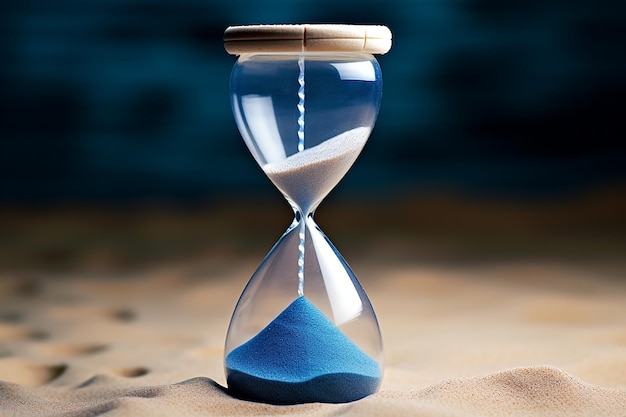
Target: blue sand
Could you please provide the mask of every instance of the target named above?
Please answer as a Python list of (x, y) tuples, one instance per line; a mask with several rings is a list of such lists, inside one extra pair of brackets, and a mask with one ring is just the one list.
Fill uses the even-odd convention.
[(230, 352), (225, 359), (228, 388), (233, 395), (246, 399), (277, 404), (293, 404), (311, 402), (341, 403), (357, 400), (376, 392), (382, 375), (380, 365), (366, 354), (304, 297), (299, 297), (293, 302), (275, 319), (252, 339)]

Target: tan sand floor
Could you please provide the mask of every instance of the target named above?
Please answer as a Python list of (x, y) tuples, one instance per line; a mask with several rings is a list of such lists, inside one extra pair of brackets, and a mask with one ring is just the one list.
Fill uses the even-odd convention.
[(380, 393), (352, 404), (310, 404), (295, 406), (273, 406), (236, 400), (225, 393), (222, 363), (223, 343), (230, 314), (242, 288), (255, 266), (253, 258), (237, 263), (220, 262), (163, 267), (121, 276), (4, 276), (0, 283), (0, 416), (152, 416), (295, 415), (328, 416), (346, 415), (493, 416), (626, 416), (626, 283), (610, 271), (535, 261), (458, 267), (374, 266), (364, 262), (353, 265), (368, 292), (378, 314), (386, 346), (386, 373)]
[(582, 200), (540, 204), (467, 202), (432, 198), (382, 205), (346, 203), (324, 206), (316, 218), (342, 252), (369, 294), (379, 319), (385, 344), (386, 370), (380, 393), (354, 403), (277, 406), (241, 401), (228, 395), (224, 388), (223, 345), (230, 316), (241, 291), (266, 251), (290, 222), (290, 211), (279, 198), (275, 205), (244, 202), (195, 210), (118, 208), (9, 208), (0, 210), (0, 416), (38, 417), (235, 416), (239, 415), (480, 417), (501, 416), (626, 417), (626, 284), (624, 216), (626, 202), (619, 193), (599, 194)]

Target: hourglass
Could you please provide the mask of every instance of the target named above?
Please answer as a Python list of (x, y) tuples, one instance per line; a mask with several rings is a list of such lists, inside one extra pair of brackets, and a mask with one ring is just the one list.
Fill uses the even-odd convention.
[(295, 214), (293, 221), (256, 270), (240, 297), (232, 316), (225, 343), (225, 370), (229, 392), (243, 399), (279, 404), (314, 402), (342, 403), (356, 400), (377, 392), (383, 373), (383, 348), (378, 323), (369, 299), (347, 263), (316, 224), (313, 215), (319, 204), (349, 170), (364, 146), (375, 123), (382, 94), (382, 78), (380, 68), (372, 53), (387, 53), (391, 46), (391, 32), (383, 26), (339, 25), (262, 25), (229, 27), (224, 37), (226, 51), (239, 57), (232, 71), (230, 85), (232, 110), (241, 135), (257, 163), (290, 204)]

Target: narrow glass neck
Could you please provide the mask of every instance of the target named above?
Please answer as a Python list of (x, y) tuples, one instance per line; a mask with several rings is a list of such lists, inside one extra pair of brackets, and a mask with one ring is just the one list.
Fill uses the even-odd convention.
[(307, 218), (313, 219), (314, 217), (315, 209), (305, 211), (300, 208), (295, 204), (293, 202), (289, 201), (289, 202), (294, 213), (293, 225), (299, 224)]

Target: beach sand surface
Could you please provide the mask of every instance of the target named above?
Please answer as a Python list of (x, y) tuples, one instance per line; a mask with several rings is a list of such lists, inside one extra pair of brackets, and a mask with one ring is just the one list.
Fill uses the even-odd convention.
[[(381, 416), (466, 417), (509, 416), (626, 417), (626, 286), (623, 263), (525, 256), (494, 261), (425, 260), (425, 251), (383, 236), (370, 249), (346, 238), (341, 243), (350, 248), (345, 255), (369, 295), (380, 322), (386, 353), (385, 373), (379, 393), (353, 403), (280, 406), (244, 401), (230, 396), (224, 384), (223, 346), (229, 320), (241, 291), (261, 259), (263, 250), (242, 250), (240, 245), (222, 240), (193, 259), (147, 264), (131, 268), (95, 268), (111, 256), (94, 246), (79, 268), (48, 267), (28, 272), (0, 271), (0, 417), (250, 416), (289, 415), (306, 416)], [(155, 239), (150, 226), (133, 220), (147, 234), (144, 241), (123, 237), (111, 247), (120, 247), (127, 241), (149, 243)], [(52, 233), (52, 226), (27, 218), (34, 232)], [(204, 236), (205, 215), (199, 215), (197, 222), (186, 228)], [(161, 228), (169, 243), (177, 239), (174, 226)], [(106, 226), (95, 232), (102, 243), (111, 222), (98, 221)], [(63, 224), (64, 236), (72, 236), (70, 219)], [(81, 249), (91, 244), (86, 239), (72, 238)], [(190, 235), (180, 235), (180, 242), (194, 241)], [(2, 259), (17, 259), (17, 252), (12, 252)], [(266, 230), (245, 232), (267, 236)], [(178, 252), (189, 252), (188, 246), (181, 246)], [(214, 232), (223, 223), (216, 220)], [(156, 224), (167, 224), (158, 216)], [(407, 256), (392, 258), (401, 251)]]
[[(386, 346), (386, 372), (380, 392), (361, 401), (345, 404), (308, 404), (292, 406), (274, 406), (231, 398), (224, 386), (222, 347), (230, 315), (251, 264), (241, 263), (225, 270), (219, 279), (203, 279), (202, 274), (182, 266), (145, 271), (129, 276), (81, 276), (57, 278), (4, 277), (0, 293), (0, 416), (218, 416), (237, 415), (372, 416), (376, 415), (465, 416), (626, 416), (626, 283), (611, 276), (555, 264), (530, 263), (453, 268), (404, 265), (395, 269), (363, 266), (366, 286), (379, 317)], [(384, 279), (367, 279), (371, 275), (384, 275)]]

